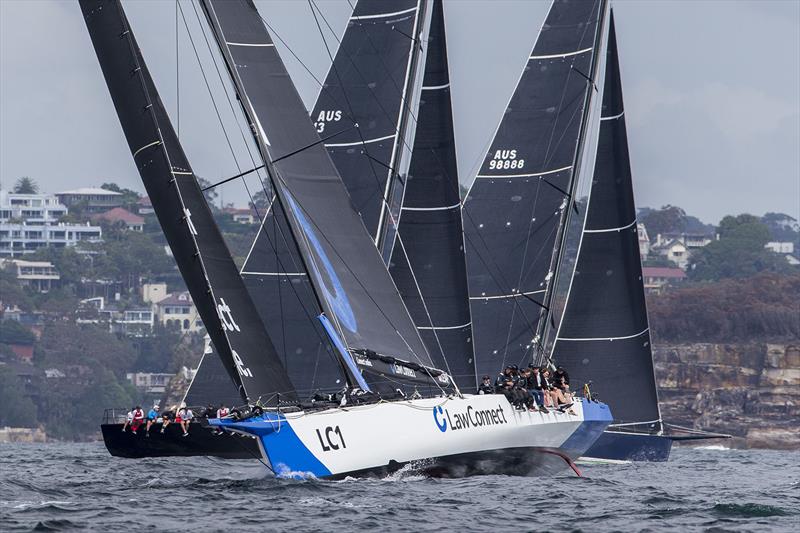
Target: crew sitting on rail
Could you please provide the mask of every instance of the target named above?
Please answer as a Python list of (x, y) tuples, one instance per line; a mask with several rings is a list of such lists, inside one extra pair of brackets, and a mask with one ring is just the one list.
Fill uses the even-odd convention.
[(130, 426), (133, 434), (137, 434), (137, 431), (144, 421), (145, 416), (144, 412), (141, 407), (137, 405), (133, 412), (133, 417)]
[(147, 423), (146, 424), (146, 437), (150, 436), (149, 432), (151, 427), (156, 421), (159, 416), (159, 405), (156, 403), (148, 412), (146, 416)]
[(180, 421), (180, 425), (183, 430), (183, 437), (189, 436), (189, 427), (194, 415), (191, 408), (185, 406), (183, 403), (179, 413)]
[(529, 367), (530, 375), (527, 381), (527, 388), (539, 410), (544, 413), (548, 413), (549, 411), (545, 405), (545, 394), (544, 392), (545, 382), (538, 366), (531, 364)]
[(175, 418), (176, 414), (175, 407), (174, 405), (171, 409), (168, 409), (161, 413), (162, 421), (162, 427), (160, 431), (161, 433), (165, 433), (166, 428), (171, 422), (176, 421)]
[(571, 409), (573, 402), (566, 397), (565, 393), (561, 389), (561, 384), (557, 385), (552, 379), (549, 369), (545, 368), (541, 371), (547, 385), (547, 390), (546, 394), (548, 394), (550, 398), (552, 406), (562, 412), (568, 409), (570, 414), (576, 414)]
[(126, 416), (126, 420), (123, 426), (122, 431), (123, 432), (125, 432), (127, 427), (130, 426), (133, 420), (133, 413), (135, 409), (135, 407), (131, 407), (131, 409), (127, 412)]
[(495, 392), (495, 388), (492, 386), (490, 377), (488, 375), (484, 375), (481, 382), (478, 387), (478, 394), (492, 394)]

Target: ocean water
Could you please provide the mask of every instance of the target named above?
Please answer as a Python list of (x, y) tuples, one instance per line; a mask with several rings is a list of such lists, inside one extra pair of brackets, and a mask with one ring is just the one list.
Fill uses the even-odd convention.
[(579, 478), (569, 471), (549, 478), (491, 476), (449, 480), (425, 478), (409, 468), (384, 479), (329, 481), (288, 481), (271, 479), (257, 461), (229, 461), (207, 458), (122, 459), (109, 456), (102, 443), (82, 444), (0, 445), (0, 531), (54, 531), (71, 530), (124, 531), (154, 530), (161, 531), (354, 531), (368, 528), (377, 531), (749, 531), (800, 531), (800, 452), (728, 450), (720, 446), (675, 449), (670, 462), (614, 465), (580, 465), (585, 477)]

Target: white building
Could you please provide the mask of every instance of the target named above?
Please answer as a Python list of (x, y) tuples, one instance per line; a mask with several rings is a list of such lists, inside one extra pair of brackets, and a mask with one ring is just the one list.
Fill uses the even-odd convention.
[(650, 240), (645, 225), (642, 223), (637, 223), (638, 240), (639, 246), (640, 256), (642, 261), (646, 260), (649, 255), (650, 251)]
[(68, 208), (53, 195), (43, 194), (20, 194), (0, 191), (0, 257), (17, 257), (34, 252), (40, 248), (73, 246), (81, 241), (97, 242), (102, 240), (102, 229), (98, 226), (59, 222), (60, 218), (69, 213)]
[(134, 386), (148, 394), (162, 394), (164, 393), (169, 382), (175, 374), (159, 373), (148, 373), (138, 372), (136, 373), (127, 373), (126, 376), (127, 380), (133, 384)]
[(47, 292), (59, 283), (60, 279), (60, 275), (52, 263), (47, 261), (32, 261), (0, 259), (0, 267), (6, 269), (11, 268), (15, 273), (17, 278), (22, 284), (30, 287), (40, 292)]
[(13, 219), (17, 221), (25, 221), (31, 223), (39, 223), (39, 225), (55, 224), (60, 218), (68, 213), (67, 207), (58, 201), (56, 195), (42, 194), (26, 194), (14, 193), (0, 190), (0, 222), (5, 223)]
[(764, 247), (770, 251), (774, 253), (781, 254), (794, 254), (794, 242), (768, 242)]
[(203, 326), (202, 322), (188, 292), (174, 293), (155, 303), (156, 315), (161, 324), (167, 327), (176, 328), (182, 331), (196, 332), (201, 330)]
[(101, 213), (122, 205), (122, 194), (117, 192), (95, 187), (84, 187), (72, 190), (57, 192), (56, 195), (63, 204), (69, 207), (75, 206), (79, 207), (88, 213)]

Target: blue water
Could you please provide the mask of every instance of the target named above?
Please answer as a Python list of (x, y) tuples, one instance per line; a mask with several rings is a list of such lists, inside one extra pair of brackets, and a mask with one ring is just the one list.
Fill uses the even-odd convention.
[(0, 445), (0, 531), (54, 531), (69, 530), (136, 531), (146, 529), (162, 531), (316, 531), (352, 531), (371, 528), (377, 531), (658, 531), (800, 531), (800, 452), (677, 448), (670, 462), (581, 466), (585, 477), (579, 479), (569, 472), (550, 478), (492, 476), (453, 480), (427, 479), (410, 469), (381, 480), (309, 481), (278, 481), (268, 477), (258, 462), (192, 458), (134, 460), (109, 457), (102, 444)]

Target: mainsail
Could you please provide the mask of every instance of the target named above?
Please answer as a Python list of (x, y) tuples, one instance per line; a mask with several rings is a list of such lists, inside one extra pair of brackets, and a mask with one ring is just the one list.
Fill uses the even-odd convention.
[(574, 276), (567, 300), (566, 308), (554, 346), (553, 358), (568, 369), (574, 384), (593, 382), (592, 389), (605, 402), (612, 406), (615, 422), (648, 426), (651, 431), (659, 431), (661, 418), (658, 404), (638, 242), (637, 223), (625, 121), (621, 79), (614, 26), (611, 16), (600, 132), (591, 195)]
[(386, 262), (392, 250), (409, 161), (409, 148), (413, 141), (414, 123), (411, 111), (417, 107), (419, 96), (419, 64), (422, 58), (420, 43), (424, 38), (425, 28), (430, 15), (426, 12), (429, 2), (425, 0), (398, 0), (382, 1), (360, 0), (356, 5), (311, 116), (318, 133), (323, 137), (340, 133), (324, 143), (347, 187), (355, 207)]
[(471, 391), (476, 387), (475, 364), (471, 341), (472, 332), (468, 296), (458, 176), (451, 104), (443, 5), (442, 0), (433, 0), (431, 22), (427, 44), (422, 94), (416, 120), (416, 132), (402, 207), (398, 238), (391, 257), (390, 272), (426, 344), (436, 366), (447, 369), (460, 387)]
[[(265, 162), (279, 203), (284, 213), (320, 306), (324, 310), (323, 325), (331, 324), (332, 341), (345, 349), (336, 350), (348, 369), (352, 382), (369, 386), (374, 390), (386, 392), (412, 385), (433, 392), (450, 383), (447, 375), (431, 367), (431, 359), (370, 237), (356, 212), (336, 170), (312, 124), (291, 80), (252, 1), (228, 2), (217, 0), (204, 0), (202, 4)], [(355, 367), (350, 353), (357, 354)]]
[(489, 374), (497, 372), (503, 364), (519, 364), (530, 360), (539, 347), (541, 329), (547, 316), (547, 303), (567, 211), (571, 208), (582, 135), (588, 118), (606, 5), (604, 0), (574, 2), (556, 0), (551, 7), (522, 75), (464, 205), (464, 220), (471, 307), (477, 372)]
[(274, 405), (279, 400), (296, 401), (294, 390), (247, 292), (180, 144), (142, 57), (119, 0), (81, 0), (80, 5), (104, 76), (134, 159), (170, 247), (202, 320), (229, 374), (234, 378), (243, 398)]

